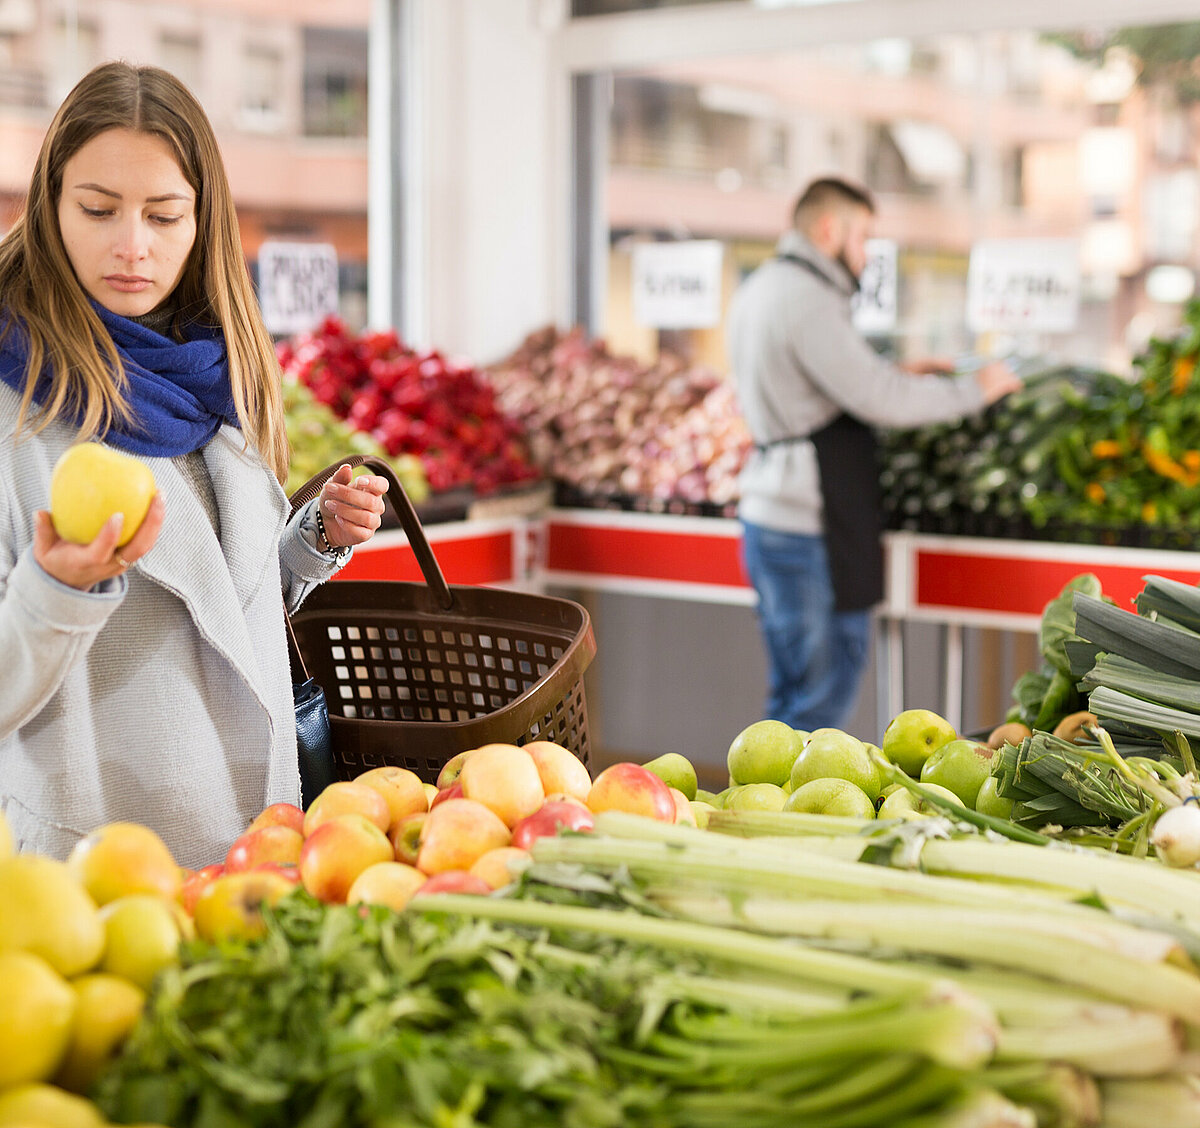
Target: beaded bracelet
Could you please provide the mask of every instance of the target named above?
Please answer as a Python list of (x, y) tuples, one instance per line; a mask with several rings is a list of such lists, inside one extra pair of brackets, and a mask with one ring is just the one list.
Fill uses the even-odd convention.
[[(333, 546), (327, 535), (326, 528), (319, 503), (316, 509), (316, 521), (319, 539), (318, 547), (324, 554), (332, 556), (338, 556), (343, 552), (343, 548)], [(320, 547), (323, 542), (324, 548)]]

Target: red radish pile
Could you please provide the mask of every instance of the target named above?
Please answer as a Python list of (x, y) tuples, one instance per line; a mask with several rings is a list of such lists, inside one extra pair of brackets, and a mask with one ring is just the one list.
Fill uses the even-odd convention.
[(632, 358), (613, 356), (601, 340), (588, 341), (579, 329), (561, 335), (553, 326), (530, 335), (510, 357), (486, 370), (503, 410), (524, 422), (535, 461), (546, 473), (590, 496), (618, 496), (728, 505), (737, 498), (737, 475), (752, 444), (737, 409), (731, 386), (719, 373), (666, 355), (650, 366)]
[(532, 481), (542, 476), (530, 458), (522, 422), (499, 408), (493, 388), (472, 364), (451, 361), (435, 350), (417, 351), (403, 343), (394, 331), (369, 331), (355, 337), (338, 318), (328, 318), (315, 330), (278, 345), (281, 366), (311, 390), (316, 400), (329, 406), (355, 429), (372, 435), (390, 455), (411, 454), (419, 458), (431, 488), (437, 492), (467, 486), (484, 495), (507, 485)]

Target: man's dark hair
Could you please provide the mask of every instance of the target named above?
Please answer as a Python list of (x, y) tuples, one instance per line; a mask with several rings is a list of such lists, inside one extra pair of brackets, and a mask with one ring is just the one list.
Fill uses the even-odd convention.
[(866, 189), (849, 181), (834, 177), (814, 179), (805, 189), (795, 203), (792, 216), (793, 226), (797, 228), (805, 227), (817, 215), (837, 207), (854, 206), (865, 208), (869, 213), (875, 214), (875, 205), (872, 197)]

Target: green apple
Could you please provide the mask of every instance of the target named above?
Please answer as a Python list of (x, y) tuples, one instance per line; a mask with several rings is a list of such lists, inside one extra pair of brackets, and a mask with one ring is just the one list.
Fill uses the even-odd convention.
[(842, 779), (853, 783), (865, 793), (872, 802), (878, 797), (882, 782), (878, 771), (865, 745), (854, 736), (834, 728), (820, 728), (812, 732), (792, 767), (790, 778), (794, 793), (804, 784), (821, 779)]
[(697, 776), (693, 765), (688, 759), (679, 753), (669, 752), (643, 764), (645, 768), (661, 778), (669, 787), (673, 787), (682, 792), (689, 801), (695, 798), (697, 790)]
[[(902, 785), (896, 784), (886, 790), (883, 801), (880, 805), (877, 817), (881, 820), (900, 818), (905, 819), (921, 818), (945, 814), (941, 809), (906, 789)], [(925, 788), (943, 798), (961, 806), (962, 802), (957, 795), (945, 788), (935, 784), (925, 784)]]
[(709, 803), (697, 800), (691, 800), (690, 806), (698, 828), (703, 829), (707, 828), (709, 819), (711, 815), (716, 808)]
[(733, 795), (743, 785), (732, 785), (716, 795), (713, 802), (714, 807), (721, 809), (727, 809), (729, 805), (729, 801)]
[(1011, 819), (1013, 809), (1015, 804), (1013, 800), (1000, 796), (998, 788), (999, 782), (998, 777), (989, 775), (980, 788), (975, 801), (975, 809), (979, 813), (1004, 819)]
[(717, 794), (705, 789), (697, 788), (693, 801), (703, 802), (715, 807), (718, 805), (715, 801), (717, 798)]
[(809, 781), (796, 788), (786, 801), (783, 810), (871, 819), (875, 817), (874, 803), (862, 788), (847, 780), (840, 778), (822, 778)]
[(750, 810), (781, 811), (788, 797), (780, 786), (767, 783), (741, 785), (727, 801), (725, 810)]
[(936, 784), (951, 790), (967, 807), (974, 807), (982, 783), (990, 776), (996, 751), (986, 745), (968, 739), (954, 739), (942, 745), (929, 756), (921, 770), (920, 779), (921, 783)]
[(780, 786), (788, 779), (793, 765), (804, 743), (804, 734), (783, 722), (775, 720), (762, 720), (745, 727), (732, 741), (726, 756), (731, 782), (735, 784), (768, 783)]
[(907, 709), (896, 715), (886, 727), (881, 747), (883, 754), (910, 776), (918, 778), (925, 762), (933, 752), (957, 736), (955, 729), (942, 717), (928, 709)]

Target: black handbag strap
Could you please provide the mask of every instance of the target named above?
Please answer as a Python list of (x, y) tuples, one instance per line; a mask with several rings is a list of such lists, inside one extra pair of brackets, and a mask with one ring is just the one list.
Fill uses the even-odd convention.
[(435, 557), (416, 511), (400, 480), (386, 461), (373, 456), (351, 455), (328, 466), (311, 478), (290, 496), (292, 516), (302, 507), (318, 497), (325, 483), (345, 464), (353, 468), (364, 466), (387, 479), (389, 484), (385, 499), (390, 505), (407, 537), (424, 578), (442, 609), (449, 610), (454, 604), (454, 597)]
[(290, 665), (292, 673), (292, 680), (297, 683), (309, 681), (310, 677), (296, 638), (290, 616), (285, 605), (284, 616), (288, 644)]

